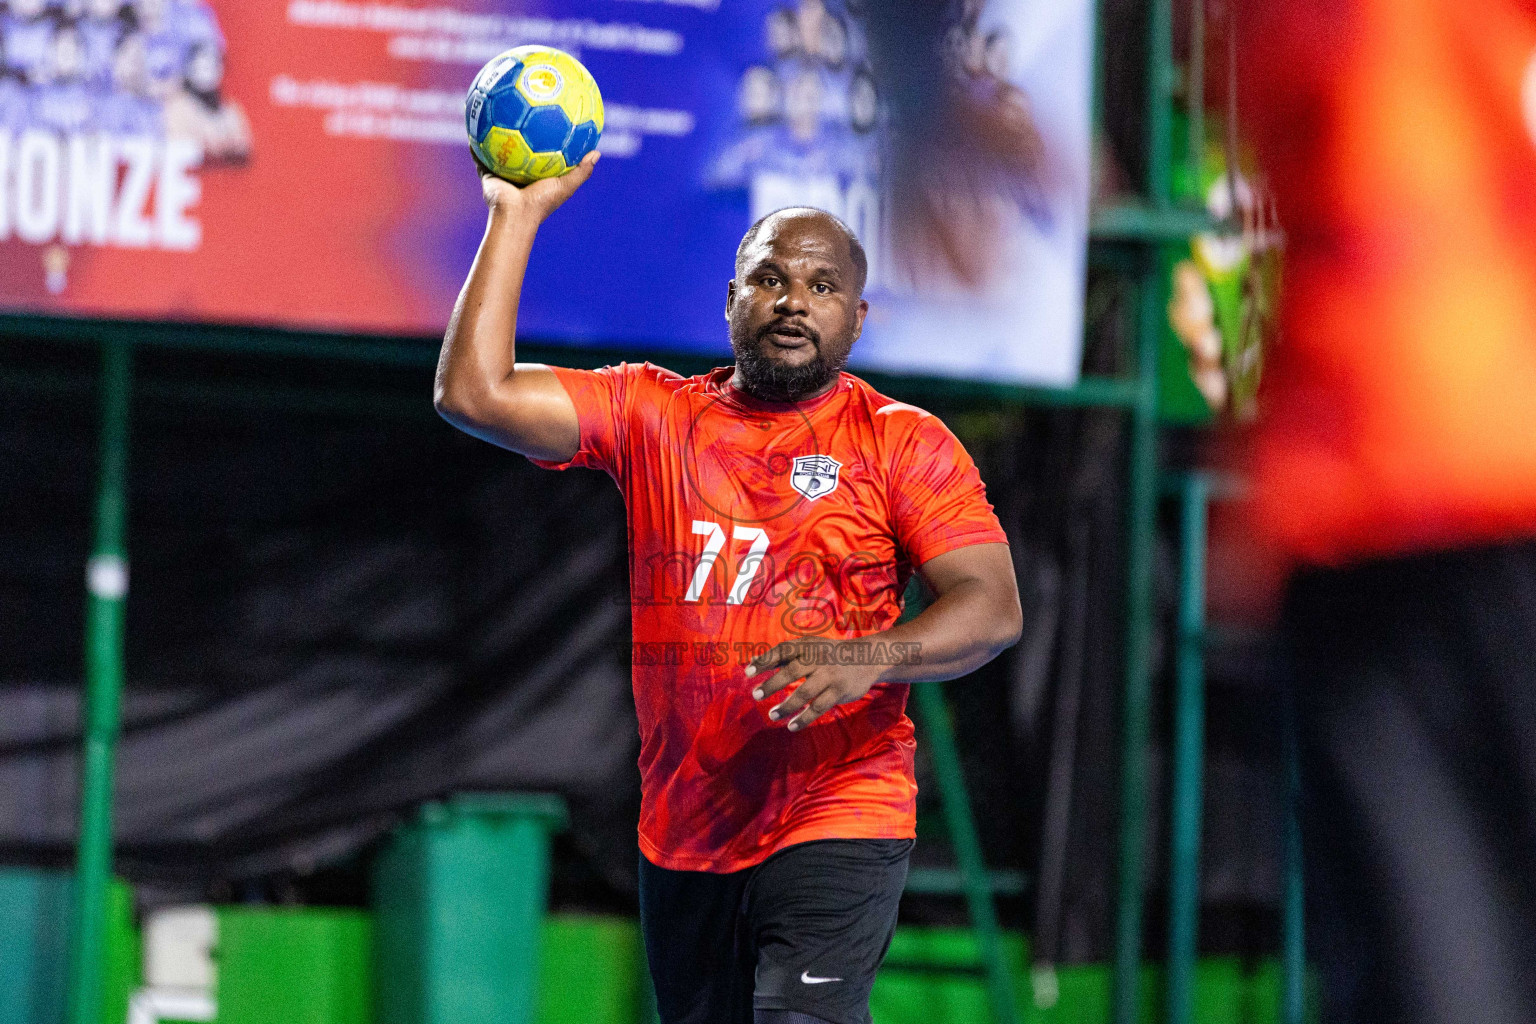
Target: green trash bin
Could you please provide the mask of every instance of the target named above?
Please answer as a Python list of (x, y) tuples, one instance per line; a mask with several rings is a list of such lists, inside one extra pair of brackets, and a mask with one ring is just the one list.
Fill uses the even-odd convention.
[(540, 938), (547, 899), (550, 837), (567, 823), (565, 804), (558, 797), (539, 794), (468, 794), (424, 806), (417, 819), (395, 831), (376, 860), (372, 881), (372, 903), (375, 915), (377, 1024), (533, 1024)]

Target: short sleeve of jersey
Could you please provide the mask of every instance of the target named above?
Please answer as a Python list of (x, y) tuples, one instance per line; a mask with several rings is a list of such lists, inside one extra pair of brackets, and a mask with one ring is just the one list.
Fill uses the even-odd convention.
[(572, 459), (563, 463), (536, 459), (529, 460), (543, 468), (561, 470), (575, 466), (602, 470), (617, 479), (625, 472), (629, 453), (629, 434), (637, 399), (668, 372), (649, 363), (620, 363), (593, 370), (551, 367), (575, 407), (579, 422), (580, 440), (578, 451)]
[(1007, 543), (1007, 537), (986, 497), (985, 488), (973, 460), (950, 430), (932, 414), (924, 414), (897, 452), (892, 469), (893, 505), (897, 543), (913, 566), (920, 565), (941, 554), (977, 543)]

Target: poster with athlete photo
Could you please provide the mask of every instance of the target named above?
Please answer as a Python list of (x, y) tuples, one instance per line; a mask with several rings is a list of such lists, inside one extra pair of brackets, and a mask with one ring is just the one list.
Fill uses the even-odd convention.
[[(929, 29), (940, 38), (936, 81), (907, 84), (921, 92), (908, 101), (950, 116), (952, 92), (964, 98), (964, 115), (1010, 134), (1031, 154), (1033, 167), (1013, 174), (979, 172), (974, 164), (994, 154), (947, 152), (956, 139), (941, 122), (894, 132), (886, 83), (872, 61), (869, 5), (861, 0), (803, 0), (766, 11), (757, 59), (742, 70), (737, 87), (737, 132), (709, 167), (710, 185), (745, 190), (752, 219), (779, 208), (802, 204), (830, 210), (851, 225), (870, 253), (869, 316), (855, 362), (880, 369), (1062, 384), (1075, 379), (1078, 369), (1088, 197), (1088, 102), (1091, 14), (1087, 3), (956, 0)], [(952, 260), (920, 260), (893, 228), (893, 189), (902, 173), (919, 178), (950, 223), (951, 243), (966, 250), (973, 265), (957, 268)]]
[(0, 0), (0, 311), (429, 337), (442, 331), (485, 222), (462, 122), (464, 94), (477, 68), (501, 50), (528, 42), (558, 46), (581, 59), (602, 87), (607, 115), (601, 170), (542, 230), (524, 292), (521, 333), (540, 342), (649, 352), (728, 353), (722, 308), (736, 243), (757, 214), (804, 202), (845, 217), (871, 252), (870, 317), (854, 366), (1046, 384), (1067, 384), (1077, 375), (1086, 230), (1091, 14), (1087, 0), (964, 0), (946, 17), (946, 73), (971, 93), (1029, 123), (1052, 158), (1052, 185), (991, 195), (985, 216), (1000, 254), (997, 272), (967, 288), (905, 266), (892, 232), (890, 104), (869, 63), (865, 5), (856, 0), (461, 0), (446, 3), (325, 0)]

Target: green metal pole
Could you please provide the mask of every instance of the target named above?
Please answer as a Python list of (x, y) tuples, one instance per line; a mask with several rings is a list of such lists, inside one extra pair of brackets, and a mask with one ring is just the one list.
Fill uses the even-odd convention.
[(1170, 144), (1172, 136), (1172, 102), (1177, 74), (1173, 59), (1172, 22), (1171, 0), (1152, 0), (1148, 14), (1148, 52), (1146, 109), (1147, 127), (1147, 186), (1148, 199), (1154, 207), (1167, 207), (1171, 201), (1172, 157)]
[[(1125, 688), (1122, 715), (1121, 813), (1118, 874), (1118, 898), (1111, 1008), (1113, 1024), (1136, 1024), (1142, 921), (1143, 848), (1146, 828), (1146, 751), (1150, 727), (1152, 603), (1152, 556), (1156, 530), (1158, 354), (1164, 318), (1158, 249), (1151, 245), (1144, 251), (1140, 277), (1136, 339), (1137, 400), (1131, 411), (1131, 429), (1126, 556)], [(1158, 210), (1169, 206), (1171, 185), (1171, 99), (1174, 79), (1171, 0), (1152, 0), (1149, 9), (1146, 115), (1147, 125), (1147, 188), (1149, 203)]]
[(1208, 478), (1197, 473), (1181, 477), (1181, 564), (1177, 651), (1172, 785), (1168, 952), (1167, 956), (1166, 1015), (1168, 1024), (1187, 1024), (1191, 1020), (1199, 908), (1199, 867), (1203, 790), (1205, 570), (1207, 503), (1210, 495)]
[(1093, 39), (1093, 55), (1090, 85), (1090, 100), (1092, 139), (1103, 138), (1103, 100), (1105, 76), (1105, 57), (1104, 34), (1102, 16), (1102, 0), (1091, 0), (1091, 11)]
[(1286, 817), (1284, 843), (1284, 882), (1282, 932), (1282, 995), (1281, 1024), (1302, 1024), (1305, 1016), (1305, 957), (1303, 839), (1300, 818), (1301, 790), (1297, 713), (1294, 694), (1290, 694), (1285, 719)]
[(1191, 0), (1190, 13), (1190, 52), (1186, 68), (1187, 156), (1189, 183), (1193, 196), (1198, 199), (1202, 193), (1201, 180), (1206, 145), (1205, 138), (1205, 0)]
[(1012, 973), (1001, 944), (1001, 933), (993, 901), (993, 893), (969, 801), (949, 710), (940, 684), (925, 683), (912, 685), (913, 697), (937, 779), (947, 827), (960, 869), (965, 898), (986, 976), (989, 1001), (996, 1024), (1019, 1024)]
[(128, 343), (119, 339), (103, 343), (100, 453), (93, 553), (88, 564), (83, 723), (82, 794), (71, 936), (68, 1002), (69, 1024), (100, 1024), (108, 888), (111, 874), (113, 761), (119, 727), (123, 673), (124, 617), (128, 578), (125, 543), (131, 383), (131, 353)]
[(642, 963), (640, 991), (641, 1003), (639, 1017), (641, 1024), (660, 1024), (660, 1017), (654, 988), (645, 954), (643, 943), (640, 951)]
[[(1157, 359), (1162, 315), (1161, 290), (1151, 271), (1144, 273), (1139, 294), (1137, 356), (1140, 397), (1132, 412), (1126, 556), (1126, 607), (1118, 883), (1118, 898), (1112, 1004), (1114, 1024), (1134, 1024), (1137, 1018), (1138, 976), (1141, 955), (1143, 859), (1146, 825), (1146, 753), (1150, 729), (1152, 612), (1152, 559), (1156, 525), (1157, 403)], [(1147, 253), (1150, 265), (1156, 252)]]

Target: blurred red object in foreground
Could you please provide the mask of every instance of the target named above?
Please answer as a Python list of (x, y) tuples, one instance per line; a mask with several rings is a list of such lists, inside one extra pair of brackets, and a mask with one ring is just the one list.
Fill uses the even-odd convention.
[(1291, 559), (1322, 564), (1536, 534), (1536, 62), (1536, 3), (1505, 0), (1253, 0), (1240, 18), (1244, 124), (1273, 187), (1288, 240), (1280, 335), (1268, 367), (1254, 459), (1255, 521), (1261, 535)]

